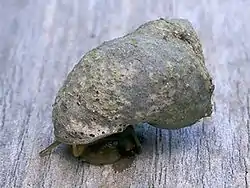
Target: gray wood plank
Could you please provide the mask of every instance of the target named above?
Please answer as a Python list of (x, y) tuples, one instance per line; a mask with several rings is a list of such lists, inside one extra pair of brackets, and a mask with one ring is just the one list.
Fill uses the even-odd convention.
[[(186, 1), (182, 0), (172, 1), (155, 0), (119, 1), (114, 0), (106, 1), (91, 0), (87, 1), (47, 0), (40, 1), (21, 0), (17, 1), (0, 1), (0, 15), (2, 19), (0, 23), (0, 135), (0, 165), (0, 187), (101, 187), (233, 187), (250, 187), (250, 142), (250, 59), (250, 27), (247, 23), (250, 17), (250, 2), (241, 0), (217, 1), (194, 0)], [(214, 107), (213, 117), (202, 120), (192, 127), (173, 131), (161, 130), (148, 126), (144, 127), (143, 153), (133, 161), (124, 161), (118, 166), (108, 166), (100, 167), (88, 165), (80, 162), (65, 152), (65, 147), (60, 147), (50, 156), (43, 158), (38, 157), (38, 152), (52, 142), (51, 106), (57, 91), (68, 73), (85, 52), (105, 41), (122, 35), (132, 30), (143, 22), (161, 17), (177, 17), (188, 18), (195, 26), (203, 44), (207, 67), (213, 76), (215, 84)]]

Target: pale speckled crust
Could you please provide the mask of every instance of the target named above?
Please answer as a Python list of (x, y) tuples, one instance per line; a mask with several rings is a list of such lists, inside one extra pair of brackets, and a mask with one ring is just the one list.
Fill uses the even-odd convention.
[(86, 144), (100, 138), (123, 130), (129, 124), (137, 125), (140, 122), (147, 122), (154, 126), (169, 129), (181, 128), (191, 125), (203, 117), (211, 115), (212, 111), (211, 98), (214, 88), (211, 78), (205, 66), (201, 45), (197, 36), (189, 21), (177, 19), (169, 20), (160, 19), (145, 23), (133, 32), (119, 38), (105, 42), (101, 45), (87, 53), (73, 69), (69, 74), (63, 86), (58, 93), (52, 113), (56, 139), (62, 142), (70, 144), (74, 143), (79, 144)]

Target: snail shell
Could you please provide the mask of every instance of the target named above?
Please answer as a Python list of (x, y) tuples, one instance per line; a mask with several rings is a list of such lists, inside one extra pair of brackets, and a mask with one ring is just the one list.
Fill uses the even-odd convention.
[(162, 19), (158, 19), (145, 23), (132, 32), (122, 37), (105, 42), (85, 54), (68, 75), (67, 78), (58, 93), (53, 108), (52, 117), (54, 125), (54, 132), (56, 140), (68, 144), (87, 144), (104, 137), (122, 131), (130, 124), (135, 125), (141, 122), (146, 122), (156, 127), (167, 129), (173, 129), (182, 128), (193, 124), (203, 117), (210, 116), (212, 112), (212, 108), (211, 99), (214, 88), (211, 77), (205, 65), (201, 45), (197, 36), (191, 24), (188, 20), (180, 19), (174, 19), (170, 20)]

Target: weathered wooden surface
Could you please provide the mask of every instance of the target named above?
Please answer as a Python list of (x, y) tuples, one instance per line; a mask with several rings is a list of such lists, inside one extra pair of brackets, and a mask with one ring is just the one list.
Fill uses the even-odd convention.
[[(0, 14), (1, 18), (0, 27), (0, 131), (0, 162), (0, 187), (8, 188), (17, 187), (116, 187), (188, 187), (250, 187), (250, 130), (250, 32), (249, 20), (250, 16), (250, 2), (241, 0), (218, 1), (192, 0), (188, 1), (140, 0), (136, 1), (120, 0), (101, 1), (93, 0), (86, 1), (76, 0), (72, 1), (64, 0), (59, 1), (53, 0), (33, 1), (29, 0), (9, 1), (1, 0), (0, 5)], [(42, 159), (38, 156), (38, 152), (52, 142), (51, 107), (57, 91), (68, 73), (83, 54), (102, 42), (127, 33), (145, 21), (161, 17), (177, 17), (188, 18), (194, 25), (197, 30), (202, 41), (206, 58), (206, 63), (215, 80), (214, 113), (211, 119), (206, 119), (190, 128), (173, 131), (161, 130), (150, 127), (145, 128), (144, 136), (143, 153), (134, 160), (131, 166), (122, 170), (111, 166), (97, 167), (81, 163), (69, 155), (65, 154), (63, 146), (59, 148), (51, 155)]]

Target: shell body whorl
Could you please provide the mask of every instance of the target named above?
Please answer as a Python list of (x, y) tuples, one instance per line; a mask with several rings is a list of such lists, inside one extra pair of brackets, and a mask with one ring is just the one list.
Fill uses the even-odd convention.
[(121, 37), (105, 42), (96, 48), (85, 54), (79, 62), (68, 75), (66, 80), (57, 95), (53, 108), (52, 116), (56, 138), (65, 143), (87, 144), (108, 135), (122, 131), (127, 125), (131, 124), (135, 125), (141, 122), (146, 122), (154, 126), (167, 129), (173, 129), (185, 127), (191, 125), (203, 117), (211, 115), (212, 111), (211, 97), (213, 93), (214, 87), (212, 80), (205, 65), (201, 45), (197, 36), (189, 21), (180, 19), (170, 20), (159, 19), (145, 23), (133, 32)]

